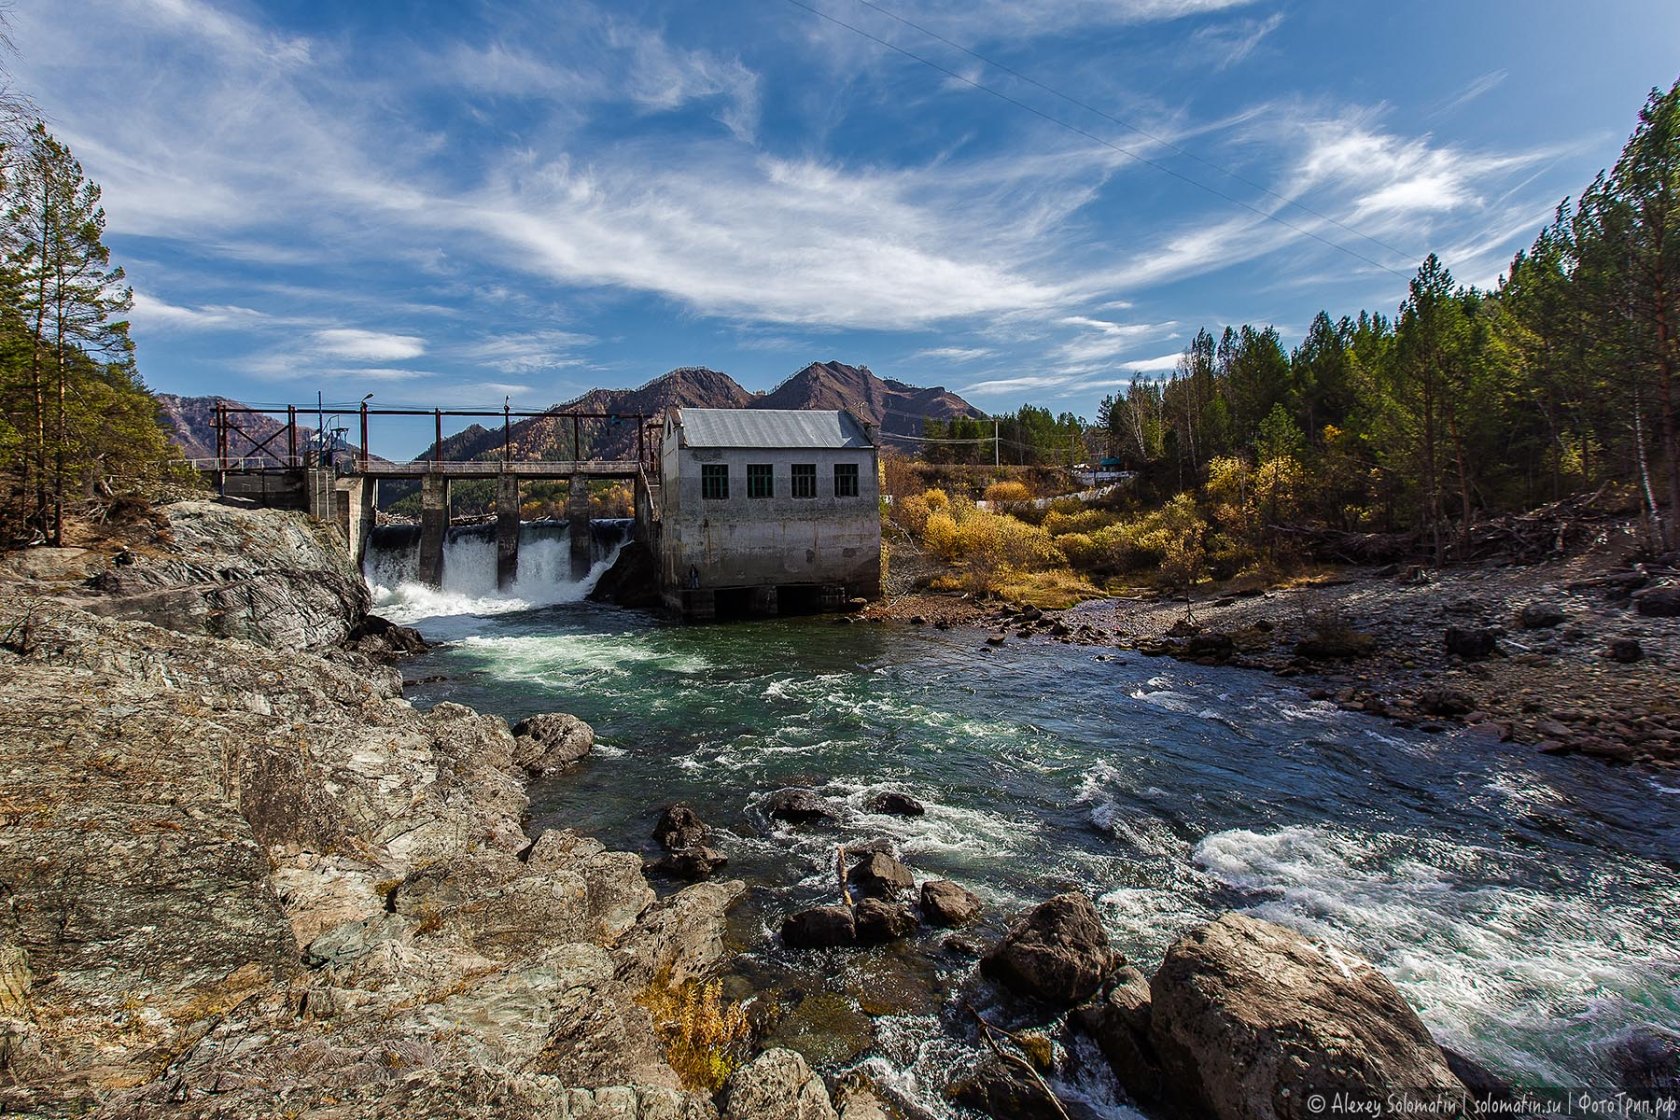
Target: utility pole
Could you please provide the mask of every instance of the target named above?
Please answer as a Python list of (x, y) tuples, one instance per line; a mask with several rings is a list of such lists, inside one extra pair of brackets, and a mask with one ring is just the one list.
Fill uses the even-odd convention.
[(994, 467), (999, 466), (1001, 461), (1000, 453), (999, 420), (994, 416)]

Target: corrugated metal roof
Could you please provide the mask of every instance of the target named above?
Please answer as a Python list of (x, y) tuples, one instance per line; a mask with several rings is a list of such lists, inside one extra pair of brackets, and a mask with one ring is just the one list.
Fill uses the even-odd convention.
[(869, 448), (872, 444), (856, 419), (844, 411), (745, 409), (709, 409), (684, 407), (677, 411), (684, 444), (691, 447), (754, 448)]

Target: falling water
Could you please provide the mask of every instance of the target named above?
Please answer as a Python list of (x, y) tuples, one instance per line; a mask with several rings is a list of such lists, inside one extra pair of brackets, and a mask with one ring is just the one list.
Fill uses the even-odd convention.
[(581, 579), (572, 579), (568, 524), (561, 521), (534, 521), (521, 524), (517, 574), (510, 588), (497, 588), (497, 536), (493, 524), (451, 525), (444, 543), (442, 587), (431, 587), (418, 582), (420, 527), (411, 523), (381, 526), (373, 530), (363, 562), (363, 571), (374, 595), (374, 611), (397, 622), (508, 613), (584, 600), (630, 538), (635, 524), (631, 519), (591, 520), (591, 567)]

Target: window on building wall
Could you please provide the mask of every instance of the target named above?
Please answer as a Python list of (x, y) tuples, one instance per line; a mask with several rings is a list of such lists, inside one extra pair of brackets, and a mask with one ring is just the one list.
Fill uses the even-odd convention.
[(859, 469), (857, 464), (835, 464), (833, 484), (835, 497), (857, 497), (859, 493)]
[(773, 467), (769, 464), (748, 464), (747, 469), (747, 497), (752, 498), (773, 498)]
[(701, 470), (701, 480), (702, 498), (722, 500), (729, 498), (729, 470), (727, 464), (703, 464)]
[(793, 464), (791, 468), (791, 496), (795, 498), (816, 498), (816, 464)]

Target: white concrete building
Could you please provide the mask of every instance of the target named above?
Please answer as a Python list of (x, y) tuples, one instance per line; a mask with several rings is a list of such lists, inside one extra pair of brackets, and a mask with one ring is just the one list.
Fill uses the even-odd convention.
[(659, 553), (664, 600), (671, 608), (693, 618), (806, 610), (840, 605), (847, 597), (878, 597), (882, 578), (877, 447), (870, 427), (845, 411), (818, 411), (680, 408), (666, 417), (661, 448)]

